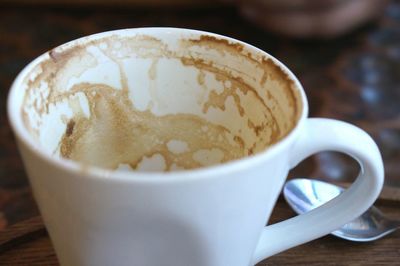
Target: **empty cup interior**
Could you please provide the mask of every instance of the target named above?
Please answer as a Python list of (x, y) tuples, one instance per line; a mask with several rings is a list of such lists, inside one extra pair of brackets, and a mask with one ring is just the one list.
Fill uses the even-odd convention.
[(275, 60), (258, 50), (242, 43), (215, 35), (183, 30), (159, 31), (128, 31), (116, 33), (103, 34), (81, 39), (56, 48), (45, 54), (39, 62), (33, 66), (23, 81), (23, 100), (21, 110), (24, 125), (41, 148), (53, 156), (74, 160), (82, 163), (110, 169), (133, 169), (145, 171), (166, 171), (197, 168), (226, 162), (261, 152), (287, 135), (294, 127), (299, 119), (302, 109), (300, 93), (294, 82)]

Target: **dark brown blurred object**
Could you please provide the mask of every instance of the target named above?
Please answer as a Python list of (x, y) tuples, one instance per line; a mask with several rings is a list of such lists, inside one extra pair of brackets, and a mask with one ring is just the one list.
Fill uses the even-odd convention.
[(31, 6), (56, 7), (54, 6), (63, 7), (79, 7), (86, 6), (94, 8), (99, 7), (113, 7), (117, 6), (126, 7), (161, 7), (159, 6), (168, 7), (186, 7), (213, 6), (218, 5), (218, 2), (210, 0), (170, 0), (166, 1), (160, 0), (115, 0), (111, 1), (107, 0), (0, 0), (0, 5), (15, 6), (17, 5), (22, 6)]
[(301, 38), (317, 37), (322, 38), (330, 38), (338, 36), (348, 32), (361, 25), (380, 16), (387, 3), (387, 0), (326, 0), (322, 1), (318, 0), (251, 0), (235, 0), (229, 1), (238, 5), (240, 12), (248, 19), (264, 29), (289, 36)]
[[(310, 104), (310, 115), (336, 118), (356, 124), (368, 131), (377, 142), (381, 150), (385, 164), (386, 186), (400, 186), (400, 73), (400, 1), (392, 1), (388, 6), (383, 17), (374, 25), (369, 25), (345, 36), (328, 41), (304, 40), (291, 40), (256, 28), (241, 17), (233, 7), (205, 7), (197, 8), (185, 7), (173, 8), (133, 7), (125, 8), (97, 7), (64, 8), (17, 4), (4, 4), (4, 0), (0, 4), (0, 105), (2, 109), (0, 119), (0, 228), (15, 224), (38, 214), (12, 133), (9, 127), (5, 110), (7, 94), (12, 81), (23, 67), (37, 56), (50, 49), (67, 41), (91, 34), (112, 29), (151, 26), (170, 26), (199, 29), (218, 33), (236, 38), (252, 44), (273, 55), (282, 61), (298, 76), (306, 91)], [(356, 162), (344, 155), (335, 153), (325, 152), (312, 157), (291, 172), (289, 176), (305, 176), (318, 177), (330, 181), (351, 182), (356, 176), (359, 168)], [(313, 242), (304, 249), (300, 247), (282, 254), (291, 257), (296, 257), (302, 252), (311, 253), (316, 248), (315, 253), (332, 251), (338, 258), (348, 245), (328, 237), (321, 242)], [(400, 244), (397, 232), (391, 239), (369, 245), (354, 245), (356, 251), (366, 251), (359, 256), (355, 256), (354, 264), (362, 264), (362, 258), (372, 250), (374, 254), (387, 248), (398, 258), (392, 261), (393, 266), (399, 258), (398, 248)], [(277, 209), (287, 213), (289, 208), (280, 202)], [(283, 263), (279, 258), (270, 262)], [(391, 213), (398, 214), (398, 209), (394, 208)], [(396, 243), (396, 251), (389, 248)], [(48, 239), (41, 239), (42, 243), (48, 243)], [(53, 256), (51, 247), (47, 246)], [(333, 250), (338, 247), (340, 252)], [(34, 251), (36, 246), (30, 246)], [(303, 263), (310, 262), (304, 259)]]

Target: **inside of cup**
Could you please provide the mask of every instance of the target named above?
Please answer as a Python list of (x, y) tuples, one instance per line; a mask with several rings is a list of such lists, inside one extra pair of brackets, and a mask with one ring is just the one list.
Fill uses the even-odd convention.
[(168, 171), (203, 167), (226, 162), (261, 152), (287, 135), (295, 127), (302, 111), (300, 95), (294, 83), (273, 59), (256, 49), (230, 39), (214, 35), (187, 31), (172, 31), (144, 32), (126, 31), (81, 39), (54, 49), (47, 53), (40, 62), (33, 67), (24, 80), (24, 98), (21, 111), (25, 126), (41, 147), (54, 156), (104, 168), (115, 169), (131, 169), (147, 171)]

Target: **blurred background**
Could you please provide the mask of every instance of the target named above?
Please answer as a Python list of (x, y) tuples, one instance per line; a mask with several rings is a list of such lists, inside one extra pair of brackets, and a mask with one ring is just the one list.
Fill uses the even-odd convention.
[[(63, 43), (89, 34), (116, 29), (155, 26), (181, 27), (208, 31), (229, 36), (254, 45), (276, 57), (284, 63), (297, 75), (304, 87), (310, 101), (310, 117), (320, 116), (339, 119), (353, 123), (369, 132), (379, 145), (384, 159), (386, 179), (385, 186), (400, 188), (400, 1), (358, 0), (296, 0), (292, 1), (264, 0), (239, 1), (183, 0), (164, 1), (160, 0), (54, 0), (0, 0), (0, 194), (0, 230), (25, 219), (38, 215), (38, 210), (32, 196), (28, 181), (6, 115), (6, 99), (10, 85), (20, 70), (33, 59), (48, 50)], [(355, 178), (359, 169), (357, 163), (344, 155), (326, 152), (312, 157), (290, 172), (290, 177), (309, 176), (330, 181), (350, 182)]]

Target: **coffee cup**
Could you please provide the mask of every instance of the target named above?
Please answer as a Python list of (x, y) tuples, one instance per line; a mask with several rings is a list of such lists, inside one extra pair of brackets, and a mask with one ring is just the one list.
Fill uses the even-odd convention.
[[(253, 46), (225, 36), (195, 30), (171, 28), (139, 28), (106, 32), (77, 39), (46, 52), (23, 69), (12, 85), (8, 100), (8, 114), (38, 206), (61, 265), (116, 265), (149, 265), (236, 266), (253, 265), (270, 256), (327, 234), (363, 213), (377, 198), (383, 183), (383, 166), (380, 153), (374, 141), (362, 130), (345, 122), (321, 118), (308, 118), (308, 104), (303, 88), (292, 72), (274, 57)], [(313, 211), (276, 224), (266, 226), (289, 171), (309, 155), (326, 150), (346, 153), (359, 162), (361, 171), (353, 185), (338, 197)]]

